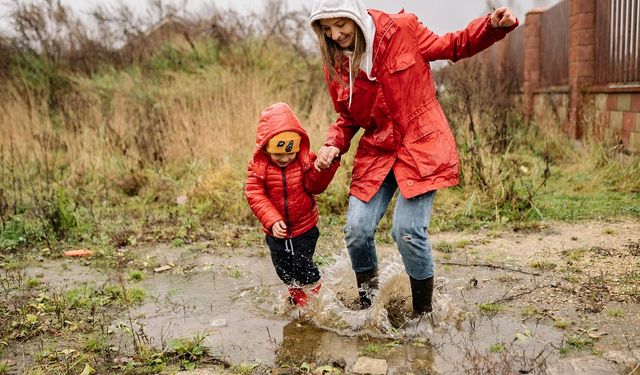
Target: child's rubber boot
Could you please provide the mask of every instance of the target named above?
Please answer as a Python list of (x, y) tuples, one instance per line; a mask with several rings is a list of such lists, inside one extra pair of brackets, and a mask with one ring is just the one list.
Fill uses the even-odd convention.
[(322, 285), (321, 282), (318, 282), (317, 284), (308, 289), (310, 293), (316, 295), (318, 294), (320, 290)]
[(303, 307), (307, 305), (308, 296), (305, 291), (301, 288), (295, 287), (289, 287), (288, 290), (290, 296), (289, 298), (289, 302), (294, 305), (299, 307)]

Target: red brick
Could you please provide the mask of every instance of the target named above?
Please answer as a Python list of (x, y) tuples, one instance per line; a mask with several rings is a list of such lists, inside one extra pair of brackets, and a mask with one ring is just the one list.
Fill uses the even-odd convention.
[(588, 13), (593, 12), (595, 11), (595, 7), (596, 1), (601, 1), (599, 0), (572, 0), (570, 4), (570, 9), (574, 14), (587, 12)]
[(581, 46), (586, 45), (591, 45), (595, 44), (595, 39), (596, 31), (594, 27), (590, 29), (585, 29), (577, 30), (571, 34), (571, 38), (575, 39), (575, 45)]
[(607, 102), (606, 109), (609, 110), (617, 110), (618, 98), (619, 97), (615, 94), (609, 94), (607, 97)]
[(632, 93), (631, 96), (631, 111), (634, 112), (640, 112), (640, 92), (638, 93)]
[(574, 30), (585, 29), (590, 29), (595, 27), (595, 13), (591, 12), (589, 13), (584, 13), (573, 15), (571, 16), (570, 21), (571, 28)]
[(629, 132), (636, 131), (637, 114), (633, 112), (624, 112), (623, 114), (622, 125), (623, 131)]
[(576, 57), (578, 61), (593, 61), (595, 58), (595, 47), (594, 43), (589, 45), (576, 46), (577, 53)]

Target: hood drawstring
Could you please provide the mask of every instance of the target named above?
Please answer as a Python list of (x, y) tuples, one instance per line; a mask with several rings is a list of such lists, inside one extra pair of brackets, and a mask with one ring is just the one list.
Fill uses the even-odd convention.
[(349, 58), (349, 99), (348, 106), (349, 110), (352, 102), (353, 92), (353, 82), (352, 71), (353, 55), (350, 55)]
[(294, 255), (294, 249), (292, 239), (285, 239), (285, 251), (291, 253), (291, 255)]
[[(349, 62), (349, 68), (348, 66), (349, 74), (349, 99), (348, 106), (349, 110), (352, 102), (353, 92), (353, 74), (352, 76), (353, 68), (352, 70), (353, 64), (353, 53), (348, 54)], [(355, 36), (355, 45), (354, 50), (357, 50), (358, 44), (358, 34), (356, 31)], [(358, 69), (360, 68), (359, 66)]]

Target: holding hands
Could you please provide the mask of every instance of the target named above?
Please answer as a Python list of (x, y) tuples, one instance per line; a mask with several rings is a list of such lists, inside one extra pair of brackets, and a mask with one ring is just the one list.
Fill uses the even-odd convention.
[(318, 152), (316, 161), (315, 162), (315, 169), (318, 171), (329, 168), (331, 164), (335, 157), (339, 156), (340, 151), (337, 147), (333, 146), (322, 146)]
[(509, 8), (501, 7), (494, 10), (490, 17), (492, 27), (496, 28), (501, 27), (509, 27), (513, 26), (516, 22), (516, 18), (513, 14)]

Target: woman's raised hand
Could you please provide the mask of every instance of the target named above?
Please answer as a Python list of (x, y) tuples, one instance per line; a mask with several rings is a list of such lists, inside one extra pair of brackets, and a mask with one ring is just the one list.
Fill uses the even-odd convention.
[(492, 27), (496, 28), (499, 27), (509, 27), (513, 26), (516, 22), (516, 18), (508, 7), (501, 7), (494, 10), (490, 18)]
[(318, 171), (329, 168), (334, 158), (340, 154), (340, 150), (334, 146), (323, 146), (319, 149), (315, 163), (315, 169)]

